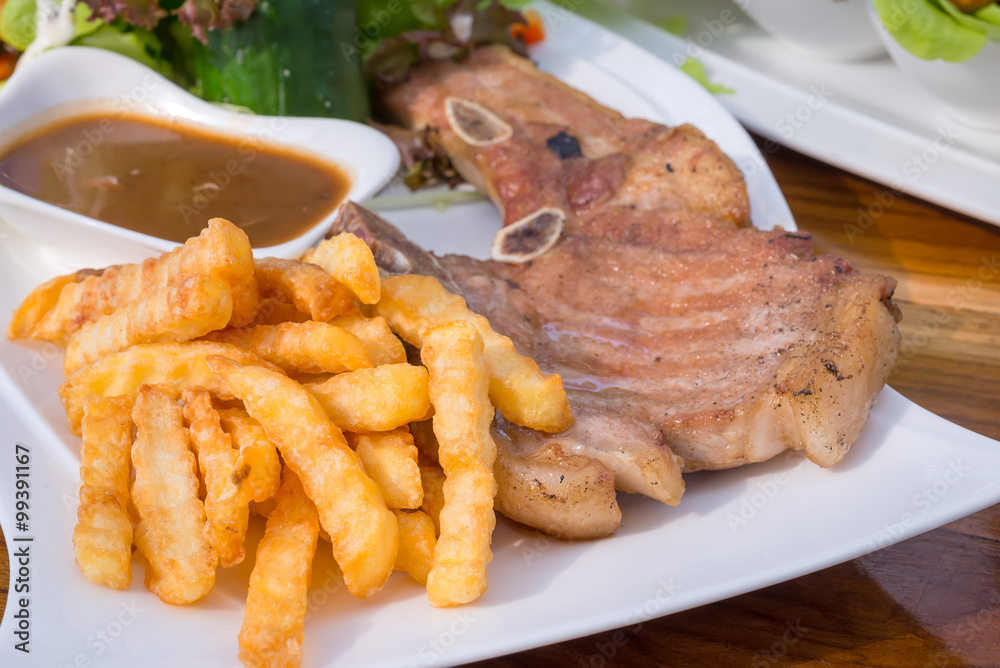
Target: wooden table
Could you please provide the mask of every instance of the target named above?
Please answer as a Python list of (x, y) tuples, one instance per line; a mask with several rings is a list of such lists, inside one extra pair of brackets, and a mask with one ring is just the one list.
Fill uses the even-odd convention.
[[(1000, 666), (1000, 505), (857, 560), (752, 593), (645, 623), (641, 628), (612, 631), (477, 664), (484, 668), (548, 666), (851, 666), (922, 668), (961, 666)], [(863, 270), (885, 273), (900, 280), (895, 299), (903, 310), (902, 335), (914, 352), (901, 360), (889, 383), (912, 400), (943, 417), (1000, 441), (1000, 246), (1000, 229), (900, 196), (871, 221), (858, 224), (859, 209), (877, 212), (886, 199), (885, 188), (781, 148), (767, 156), (800, 227), (813, 233), (821, 250), (843, 255)], [(0, 583), (10, 580), (5, 549), (0, 552)], [(0, 610), (6, 602), (7, 587), (0, 588)]]

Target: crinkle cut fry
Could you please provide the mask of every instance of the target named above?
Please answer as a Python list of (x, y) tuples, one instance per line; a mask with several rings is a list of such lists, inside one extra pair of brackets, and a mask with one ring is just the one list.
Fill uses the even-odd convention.
[(253, 275), (253, 258), (249, 240), (243, 231), (223, 218), (211, 219), (199, 236), (191, 238), (183, 245), (156, 258), (150, 258), (139, 264), (128, 264), (109, 267), (100, 274), (64, 286), (56, 304), (41, 320), (31, 333), (30, 337), (64, 344), (68, 335), (86, 323), (132, 302), (151, 291), (165, 286), (178, 277), (199, 274), (213, 275), (234, 285), (247, 282)]
[(330, 535), (335, 559), (342, 569), (348, 589), (355, 597), (366, 598), (381, 589), (392, 571), (398, 547), (398, 530), (395, 518), (388, 509), (376, 485), (364, 472), (358, 457), (349, 447), (341, 431), (327, 417), (316, 399), (294, 380), (258, 365), (243, 364), (224, 357), (212, 356), (208, 361), (210, 368), (221, 376), (235, 395), (242, 400), (248, 413), (262, 425), (270, 439), (277, 445), (286, 465), (299, 476), (308, 496), (316, 505), (322, 527)]
[(318, 542), (319, 521), (316, 508), (305, 492), (297, 476), (286, 467), (283, 474), (283, 481), (276, 497), (276, 503), (267, 520), (264, 535), (257, 548), (255, 563), (251, 576), (243, 624), (239, 634), (239, 657), (245, 666), (256, 668), (292, 667), (301, 665), (305, 618), (307, 611), (307, 594), (313, 560)]
[(128, 397), (89, 397), (85, 404), (82, 431), (81, 457), (78, 520), (73, 533), (73, 544), (77, 562), (84, 574), (90, 581), (116, 589), (127, 589), (132, 580), (131, 559), (132, 555), (133, 527), (129, 516), (132, 436), (133, 426), (131, 414), (133, 401)]
[(192, 387), (183, 392), (182, 397), (185, 404), (183, 411), (206, 489), (205, 504), (206, 520), (205, 533), (219, 557), (220, 565), (227, 568), (242, 562), (245, 556), (244, 542), (249, 516), (249, 497), (242, 493), (242, 486), (234, 478), (239, 452), (233, 448), (231, 436), (222, 430), (219, 414), (213, 406), (210, 393), (202, 387)]
[(260, 258), (255, 261), (254, 272), (263, 297), (278, 297), (290, 302), (301, 312), (308, 313), (313, 320), (326, 322), (339, 315), (350, 312), (354, 307), (351, 293), (326, 271), (319, 266), (302, 261), (273, 258)]
[(412, 421), (426, 419), (432, 409), (427, 389), (427, 372), (423, 367), (406, 364), (394, 364), (358, 370), (336, 375), (322, 383), (309, 383), (305, 387), (318, 401), (332, 421), (342, 430), (358, 433), (391, 431)]
[(302, 257), (303, 261), (318, 265), (327, 271), (351, 292), (354, 298), (361, 304), (373, 304), (379, 302), (380, 292), (380, 275), (373, 253), (365, 241), (351, 233), (344, 232), (324, 240), (316, 247), (307, 251)]
[(134, 397), (142, 384), (169, 384), (181, 391), (192, 386), (203, 386), (220, 399), (234, 399), (228, 387), (206, 364), (207, 355), (224, 355), (238, 361), (262, 365), (280, 373), (280, 369), (251, 352), (230, 344), (205, 341), (169, 342), (137, 345), (106, 356), (70, 376), (59, 389), (59, 395), (65, 409), (69, 426), (74, 434), (79, 435), (84, 401), (90, 395), (111, 396), (122, 395)]
[(8, 327), (7, 337), (12, 340), (28, 338), (38, 323), (58, 302), (62, 289), (68, 284), (81, 281), (89, 276), (100, 275), (105, 269), (84, 269), (71, 274), (58, 276), (36, 287), (24, 300), (14, 312)]
[(396, 516), (399, 528), (399, 549), (394, 569), (405, 572), (417, 582), (421, 584), (426, 584), (428, 574), (432, 566), (436, 540), (436, 531), (434, 523), (428, 514), (421, 510), (405, 510), (393, 509), (392, 513)]
[(271, 498), (276, 494), (281, 482), (281, 463), (276, 447), (267, 436), (262, 426), (241, 408), (226, 408), (219, 411), (222, 427), (230, 436), (239, 453), (233, 471), (233, 481), (240, 487), (242, 496), (259, 504)]
[(190, 450), (189, 437), (184, 425), (176, 390), (168, 385), (142, 385), (131, 412), (137, 431), (131, 454), (136, 476), (130, 492), (140, 519), (135, 529), (135, 543), (149, 562), (145, 579), (146, 587), (166, 603), (177, 604), (193, 603), (207, 595), (214, 586), (218, 557), (205, 535), (205, 509), (198, 495), (199, 484), (194, 454)]
[(472, 324), (458, 320), (433, 327), (424, 332), (421, 355), (430, 375), (430, 394), (435, 410), (433, 425), (439, 446), (438, 456), (445, 474), (443, 507), (439, 517), (440, 532), (427, 582), (430, 603), (436, 607), (469, 603), (484, 593), (487, 587), (486, 567), (492, 557), (490, 545), (495, 522), (493, 503), (496, 487), (492, 469), (496, 454), (496, 445), (490, 433), (494, 412), (488, 396), (489, 377), (483, 357), (483, 340)]
[(490, 399), (507, 419), (516, 424), (551, 433), (563, 431), (573, 423), (573, 415), (559, 375), (542, 373), (534, 360), (517, 353), (510, 339), (495, 332), (486, 318), (469, 310), (461, 297), (447, 292), (436, 278), (419, 275), (400, 275), (387, 277), (382, 284), (382, 297), (374, 310), (386, 319), (393, 331), (410, 344), (421, 348), (424, 333), (429, 327), (451, 321), (465, 321), (474, 325), (484, 341), (484, 354), (490, 377)]
[(371, 368), (373, 364), (367, 350), (357, 336), (342, 328), (323, 322), (307, 321), (300, 323), (287, 322), (275, 325), (259, 325), (253, 328), (249, 347), (251, 351), (287, 370), (308, 373), (340, 373), (362, 368)]
[(369, 318), (359, 313), (339, 316), (331, 320), (330, 324), (340, 327), (350, 332), (359, 338), (366, 348), (374, 366), (403, 363), (407, 360), (405, 348), (400, 340), (391, 330), (383, 317), (377, 316)]
[(194, 275), (179, 280), (165, 287), (154, 290), (127, 305), (87, 323), (69, 337), (64, 360), (64, 372), (68, 376), (78, 369), (108, 354), (122, 350), (136, 344), (166, 341), (184, 341), (199, 337), (211, 331), (225, 327), (231, 318), (233, 306), (229, 284), (223, 279), (207, 275)]

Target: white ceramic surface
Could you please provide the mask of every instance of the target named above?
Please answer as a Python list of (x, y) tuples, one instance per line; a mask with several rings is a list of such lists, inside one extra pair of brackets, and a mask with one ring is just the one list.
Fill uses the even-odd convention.
[(914, 55), (901, 46), (883, 26), (871, 0), (869, 0), (869, 10), (871, 21), (890, 56), (903, 72), (949, 107), (957, 119), (970, 125), (1000, 132), (1000, 43), (988, 41), (982, 51), (971, 59), (961, 63), (953, 63), (941, 60), (924, 60)]
[[(383, 134), (360, 123), (339, 120), (306, 118), (281, 118), (235, 113), (201, 101), (135, 61), (107, 51), (80, 47), (65, 47), (48, 51), (19, 69), (0, 93), (0, 150), (31, 130), (71, 115), (100, 110), (116, 118), (132, 113), (149, 116), (165, 117), (245, 139), (253, 145), (287, 145), (344, 167), (352, 180), (348, 198), (361, 202), (375, 193), (393, 177), (399, 164), (398, 150)], [(174, 242), (134, 232), (56, 207), (0, 185), (0, 216), (22, 233), (49, 246), (52, 251), (63, 255), (68, 264), (72, 257), (88, 257), (98, 264), (127, 261), (139, 254), (149, 256), (177, 246)], [(259, 256), (297, 257), (324, 234), (336, 213), (332, 213), (298, 237), (283, 244), (255, 249)]]
[(755, 22), (796, 52), (815, 58), (823, 58), (837, 60), (855, 60), (875, 57), (883, 53), (882, 43), (870, 24), (866, 13), (865, 0), (734, 0), (735, 4), (753, 18)]
[[(747, 468), (688, 476), (686, 497), (677, 508), (621, 494), (625, 525), (612, 539), (576, 544), (557, 543), (499, 521), (494, 538), (489, 591), (474, 604), (456, 609), (431, 609), (423, 589), (397, 572), (382, 592), (367, 601), (354, 600), (331, 575), (329, 547), (323, 544), (315, 565), (304, 644), (305, 666), (394, 667), (456, 665), (622, 626), (628, 638), (641, 638), (644, 621), (778, 582), (870, 552), (980, 509), (1000, 500), (1000, 448), (997, 443), (945, 422), (886, 389), (854, 450), (838, 467), (826, 471), (792, 455)], [(12, 342), (0, 339), (0, 423), (5, 427), (0, 453), (0, 517), (10, 553), (30, 542), (31, 656), (13, 649), (17, 592), (13, 591), (0, 631), (0, 666), (96, 665), (112, 668), (237, 668), (237, 638), (259, 524), (253, 526), (247, 562), (221, 574), (212, 594), (194, 606), (164, 606), (142, 587), (143, 569), (137, 560), (132, 587), (122, 593), (93, 586), (80, 575), (70, 548), (78, 481), (78, 440), (69, 433), (56, 392), (61, 379), (61, 353), (43, 345)], [(549, 38), (532, 54), (544, 68), (616, 108), (670, 122), (695, 121), (747, 170), (757, 225), (793, 225), (782, 197), (747, 134), (705, 91), (670, 67), (608, 31), (543, 3)], [(489, 204), (455, 206), (442, 214), (430, 208), (386, 214), (413, 239), (437, 249), (485, 255), (500, 218)], [(8, 313), (37, 283), (59, 271), (43, 248), (8, 228), (0, 226), (0, 313)], [(14, 521), (16, 442), (30, 448), (31, 519), (23, 532)], [(929, 488), (936, 502), (927, 504), (920, 495)]]

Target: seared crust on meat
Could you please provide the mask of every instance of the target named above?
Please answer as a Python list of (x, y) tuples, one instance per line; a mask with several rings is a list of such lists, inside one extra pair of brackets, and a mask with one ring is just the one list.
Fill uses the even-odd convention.
[[(693, 125), (669, 127), (641, 119), (628, 119), (535, 67), (502, 45), (479, 48), (459, 64), (450, 60), (429, 63), (413, 70), (407, 82), (387, 90), (380, 99), (386, 111), (401, 124), (412, 129), (433, 128), (432, 138), (450, 158), (461, 175), (494, 201), (508, 224), (545, 207), (564, 208), (571, 219), (606, 203), (648, 210), (681, 209), (700, 211), (740, 225), (749, 223), (749, 202), (742, 173), (722, 151)], [(471, 145), (452, 129), (447, 113), (447, 99), (456, 97), (472, 101), (508, 122), (514, 130), (509, 140), (486, 146)], [(568, 151), (549, 144), (562, 135), (576, 142), (579, 152)]]

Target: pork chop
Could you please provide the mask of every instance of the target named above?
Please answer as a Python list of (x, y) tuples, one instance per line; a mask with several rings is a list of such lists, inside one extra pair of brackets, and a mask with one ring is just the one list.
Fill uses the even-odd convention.
[[(856, 440), (895, 361), (898, 345), (897, 310), (891, 301), (894, 279), (858, 272), (843, 258), (814, 254), (809, 234), (748, 227), (748, 200), (742, 174), (714, 143), (690, 125), (672, 129), (649, 121), (625, 119), (501, 48), (484, 48), (460, 62), (428, 63), (384, 96), (387, 108), (412, 129), (432, 130), (460, 172), (498, 203), (508, 227), (530, 221), (532, 209), (561, 212), (559, 235), (541, 251), (512, 262), (482, 261), (459, 255), (434, 256), (416, 247), (386, 222), (355, 204), (345, 207), (334, 227), (366, 238), (384, 271), (433, 274), (548, 372), (561, 374), (577, 421), (571, 429), (551, 436), (497, 421), (499, 510), (508, 516), (562, 538), (592, 538), (613, 532), (621, 519), (612, 487), (676, 505), (683, 492), (682, 471), (726, 468), (767, 460), (787, 448), (802, 449), (813, 462), (828, 467), (841, 460)], [(455, 99), (473, 100), (500, 139), (472, 137), (478, 125), (459, 127), (447, 108)]]

